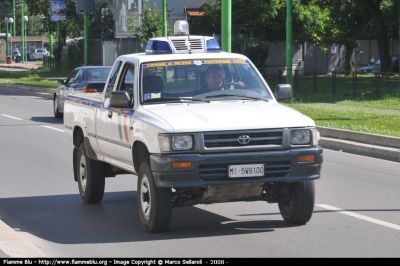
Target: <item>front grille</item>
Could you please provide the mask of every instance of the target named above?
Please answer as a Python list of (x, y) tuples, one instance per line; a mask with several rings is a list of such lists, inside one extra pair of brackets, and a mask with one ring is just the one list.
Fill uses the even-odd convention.
[[(225, 133), (227, 132), (219, 133), (204, 133), (204, 145), (206, 148), (229, 147), (257, 146), (262, 145), (260, 146), (277, 145), (282, 145), (283, 139), (283, 131), (254, 131), (250, 132), (235, 132)], [(244, 135), (250, 136), (250, 142), (244, 145), (239, 143), (238, 138)]]
[[(202, 180), (207, 181), (219, 180), (228, 179), (228, 165), (224, 165), (220, 164), (221, 165), (204, 165), (200, 166), (198, 172), (199, 176)], [(265, 169), (265, 173), (264, 177), (273, 178), (283, 177), (287, 175), (291, 169), (291, 165), (290, 161), (283, 161), (279, 162), (268, 162), (264, 164)], [(259, 177), (254, 177), (257, 178)]]

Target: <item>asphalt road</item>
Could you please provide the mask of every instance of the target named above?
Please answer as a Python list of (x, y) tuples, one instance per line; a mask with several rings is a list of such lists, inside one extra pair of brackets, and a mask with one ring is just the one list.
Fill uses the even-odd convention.
[[(73, 180), (72, 165), (72, 145), (64, 134), (62, 121), (52, 116), (52, 100), (34, 96), (23, 96), (0, 92), (0, 219), (10, 231), (0, 229), (0, 249), (7, 256), (16, 257), (33, 250), (47, 257), (148, 258), (215, 258), (328, 257), (400, 257), (400, 194), (398, 190), (400, 183), (399, 163), (325, 149), (321, 179), (315, 181), (316, 189), (316, 203), (312, 220), (305, 226), (290, 226), (285, 223), (279, 213), (277, 205), (264, 202), (244, 202), (203, 205), (174, 209), (170, 231), (163, 234), (148, 234), (143, 231), (139, 220), (136, 198), (136, 175), (123, 175), (106, 180), (106, 192), (101, 204), (85, 205), (80, 199), (77, 183)], [(24, 248), (13, 249), (5, 245), (1, 234), (11, 234), (20, 241), (24, 240)]]

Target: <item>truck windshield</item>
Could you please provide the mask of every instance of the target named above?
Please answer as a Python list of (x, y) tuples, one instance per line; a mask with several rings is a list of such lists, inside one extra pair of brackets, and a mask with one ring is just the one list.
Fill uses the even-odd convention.
[(247, 60), (239, 59), (219, 59), (217, 60), (194, 60), (172, 61), (164, 61), (147, 63), (143, 63), (141, 67), (141, 95), (142, 103), (156, 103), (175, 102), (205, 99), (208, 101), (240, 99), (247, 100), (264, 100), (272, 99), (269, 89), (261, 79)]

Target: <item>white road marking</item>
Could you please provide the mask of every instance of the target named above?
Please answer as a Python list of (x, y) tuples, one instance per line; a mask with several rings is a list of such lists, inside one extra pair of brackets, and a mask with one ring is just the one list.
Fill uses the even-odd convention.
[(400, 225), (398, 225), (390, 223), (377, 219), (373, 218), (363, 215), (358, 214), (353, 212), (340, 209), (336, 207), (324, 204), (317, 204), (316, 206), (333, 211), (337, 212), (354, 217), (355, 218), (361, 219), (367, 221), (380, 225), (388, 227), (393, 229), (400, 230)]
[(61, 132), (66, 132), (64, 130), (57, 128), (49, 126), (41, 126), (43, 127), (54, 130)]
[(4, 114), (0, 114), (3, 116), (17, 120), (23, 120), (23, 119), (11, 116)]
[[(65, 132), (64, 130), (57, 128), (49, 126), (41, 126), (43, 127), (57, 131), (61, 132)], [(9, 116), (11, 115), (1, 114), (2, 116), (10, 118), (17, 120), (24, 120), (22, 119), (17, 117)]]

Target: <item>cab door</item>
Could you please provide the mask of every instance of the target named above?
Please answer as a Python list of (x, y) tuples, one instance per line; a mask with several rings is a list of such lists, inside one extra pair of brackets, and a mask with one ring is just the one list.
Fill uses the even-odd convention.
[(105, 99), (98, 114), (96, 129), (99, 148), (108, 162), (115, 164), (121, 164), (126, 167), (133, 167), (132, 154), (132, 144), (130, 128), (131, 121), (134, 111), (133, 100), (131, 102), (131, 106), (128, 108), (112, 108), (110, 105), (110, 97), (112, 91), (127, 91), (132, 100), (134, 96), (134, 86), (137, 74), (135, 72), (135, 64), (132, 62), (121, 62), (123, 61), (117, 63), (112, 71), (109, 82), (106, 88)]

